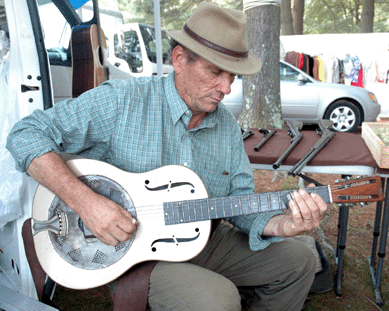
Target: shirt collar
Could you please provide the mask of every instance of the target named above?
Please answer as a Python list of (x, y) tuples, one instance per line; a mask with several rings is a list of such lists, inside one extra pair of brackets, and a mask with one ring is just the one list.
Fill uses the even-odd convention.
[[(185, 115), (192, 117), (192, 112), (188, 107), (179, 94), (176, 88), (174, 78), (174, 71), (168, 75), (168, 76), (165, 80), (165, 91), (166, 97), (171, 113), (173, 123), (175, 124)], [(208, 113), (206, 117), (202, 123), (199, 128), (207, 128), (214, 127), (217, 122), (217, 117), (219, 113), (219, 106), (213, 113)]]

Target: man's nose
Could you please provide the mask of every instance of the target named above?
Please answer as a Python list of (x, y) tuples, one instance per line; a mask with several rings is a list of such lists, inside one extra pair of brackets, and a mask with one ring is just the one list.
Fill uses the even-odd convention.
[(227, 72), (223, 72), (220, 76), (219, 78), (219, 82), (217, 87), (217, 91), (219, 91), (223, 93), (224, 94), (229, 94), (231, 91), (231, 85), (233, 81), (233, 79), (232, 74), (231, 74)]

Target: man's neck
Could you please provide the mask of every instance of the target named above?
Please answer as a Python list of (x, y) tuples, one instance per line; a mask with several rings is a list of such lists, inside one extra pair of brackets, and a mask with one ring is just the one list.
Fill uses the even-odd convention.
[(197, 127), (201, 125), (201, 124), (205, 118), (207, 114), (206, 112), (201, 112), (203, 113), (194, 114), (189, 122), (188, 128), (189, 130)]

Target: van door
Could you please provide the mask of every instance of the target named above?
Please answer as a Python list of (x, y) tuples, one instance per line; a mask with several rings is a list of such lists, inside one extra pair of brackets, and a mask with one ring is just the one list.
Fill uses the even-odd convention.
[(37, 184), (32, 178), (15, 170), (15, 164), (13, 158), (5, 148), (7, 136), (15, 122), (28, 115), (35, 109), (45, 109), (51, 107), (53, 102), (48, 59), (44, 45), (43, 34), (39, 18), (36, 0), (0, 0), (0, 35), (1, 39), (0, 58), (0, 192), (0, 284), (17, 291), (25, 295), (36, 298), (36, 293), (27, 261), (25, 257), (23, 244), (20, 233), (24, 220), (31, 217), (31, 206)]

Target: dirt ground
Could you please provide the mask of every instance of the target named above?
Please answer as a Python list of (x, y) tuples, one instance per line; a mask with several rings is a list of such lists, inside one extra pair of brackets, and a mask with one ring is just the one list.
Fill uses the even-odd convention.
[[(335, 288), (323, 294), (315, 294), (309, 296), (311, 303), (305, 310), (309, 311), (322, 310), (359, 310), (363, 311), (376, 310), (389, 310), (389, 264), (385, 258), (382, 275), (381, 292), (384, 305), (379, 307), (376, 303), (376, 298), (373, 288), (372, 279), (367, 258), (371, 255), (376, 204), (375, 203), (362, 207), (357, 205), (349, 209), (348, 227), (341, 287), (341, 296), (335, 294)], [(99, 288), (85, 291), (78, 291), (68, 290), (59, 286), (54, 297), (54, 301), (61, 310), (113, 310), (108, 289), (104, 286)], [(330, 203), (328, 212), (319, 228), (309, 234), (319, 241), (330, 261), (334, 283), (337, 270), (335, 251), (337, 243), (339, 206)], [(278, 191), (298, 187), (298, 179), (282, 174), (276, 174), (270, 171), (255, 171), (256, 192)], [(306, 174), (310, 177), (323, 184), (332, 184), (342, 176), (338, 175), (315, 174)]]

